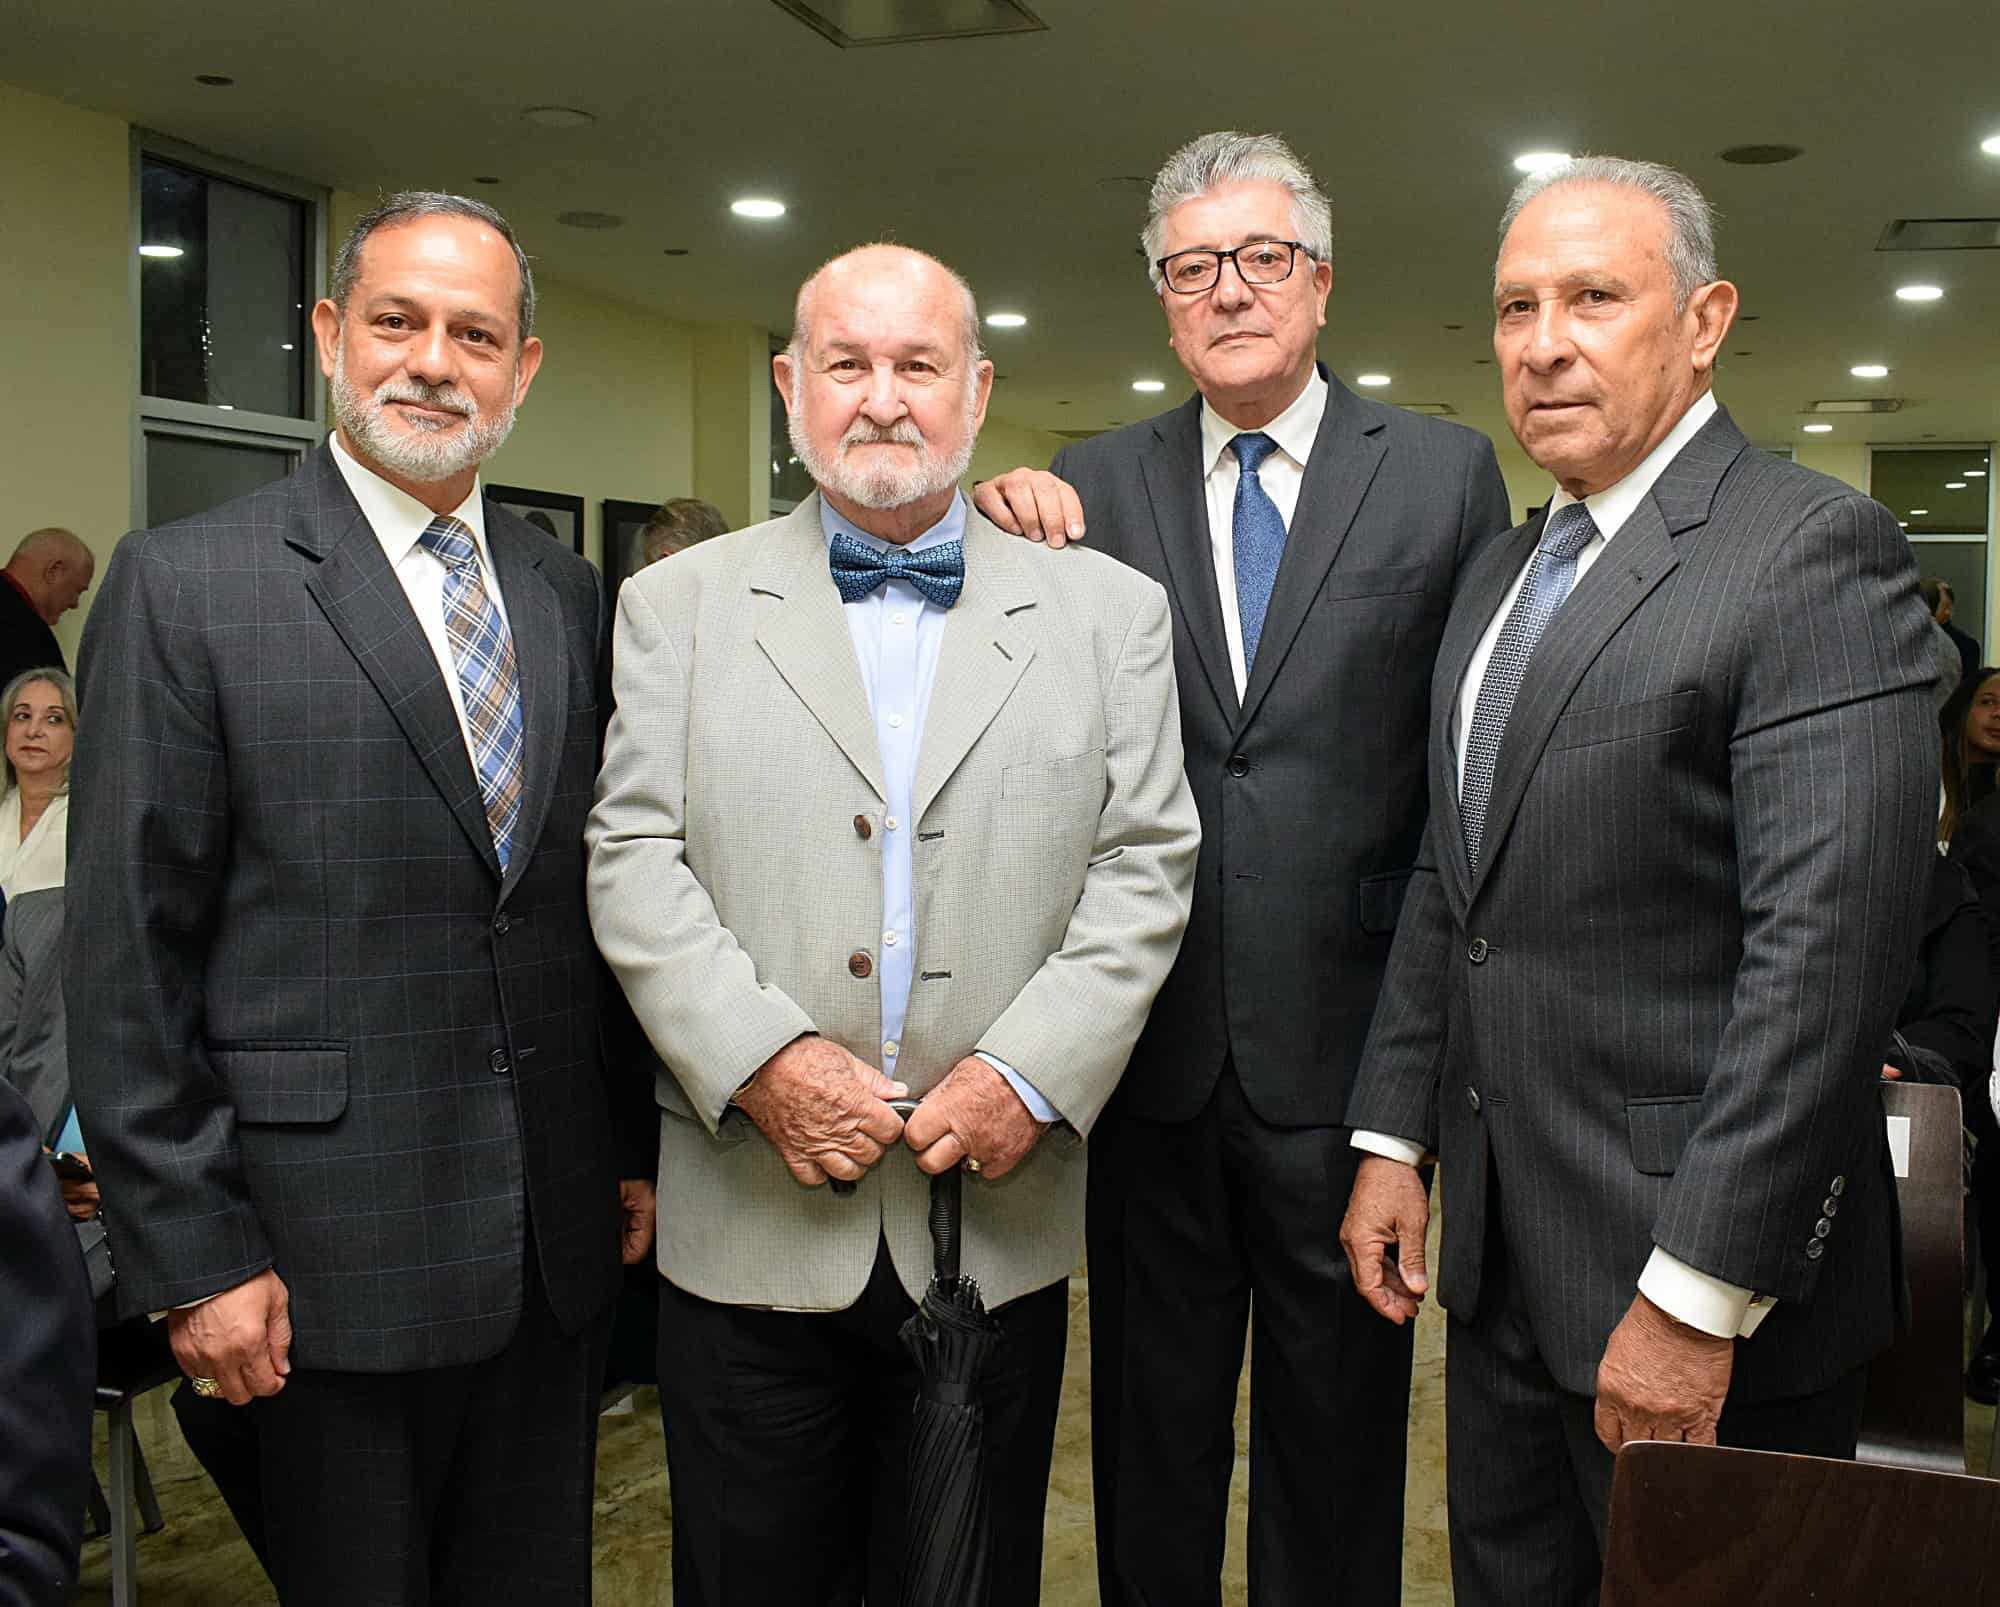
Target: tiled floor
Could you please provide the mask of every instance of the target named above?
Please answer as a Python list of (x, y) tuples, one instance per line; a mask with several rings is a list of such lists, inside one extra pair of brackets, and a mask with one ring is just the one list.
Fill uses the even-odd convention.
[[(151, 1462), (167, 1528), (138, 1542), (144, 1607), (263, 1607), (275, 1599), (223, 1508), (181, 1442), (163, 1389), (144, 1398), (137, 1411), (140, 1436)], [(644, 1391), (634, 1414), (605, 1419), (599, 1463), (596, 1515), (596, 1599), (601, 1607), (663, 1607), (670, 1602), (670, 1520), (660, 1432), (652, 1391)], [(1044, 1599), (1052, 1607), (1086, 1607), (1095, 1600), (1088, 1450), (1087, 1316), (1084, 1279), (1073, 1285), (1071, 1346), (1050, 1492)], [(1406, 1507), (1405, 1607), (1443, 1607), (1451, 1601), (1444, 1525), (1443, 1322), (1430, 1310), (1419, 1323), (1410, 1425), (1411, 1460)], [(1243, 1499), (1248, 1391), (1238, 1401), (1238, 1459), (1224, 1597), (1231, 1605), (1244, 1602)], [(83, 1604), (110, 1602), (108, 1544), (97, 1540), (85, 1549)], [(1972, 1472), (1985, 1472), (1995, 1412), (1967, 1403), (1966, 1426)]]

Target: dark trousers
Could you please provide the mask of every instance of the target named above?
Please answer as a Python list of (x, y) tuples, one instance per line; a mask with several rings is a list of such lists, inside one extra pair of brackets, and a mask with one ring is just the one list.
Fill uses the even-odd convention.
[(1229, 1480), (1235, 1463), (1234, 1416), (1247, 1322), (1251, 1337), (1248, 1577), (1252, 1604), (1392, 1604), (1400, 1601), (1407, 1407), (1413, 1330), (1383, 1321), (1355, 1293), (1337, 1235), (1359, 1157), (1345, 1128), (1275, 1128), (1249, 1108), (1232, 1067), (1226, 1066), (1207, 1107), (1193, 1121), (1163, 1124), (1108, 1112), (1092, 1134), (1087, 1227), (1091, 1302), (1093, 1463), (1101, 1601), (1125, 1607), (1219, 1603)]
[(417, 1607), (588, 1604), (595, 1448), (609, 1311), (575, 1335), (562, 1334), (531, 1263), (520, 1323), (508, 1346), (485, 1362), (408, 1373), (368, 1375), (295, 1368), (282, 1391), (245, 1409), (255, 1414), (266, 1546), (281, 1601), (288, 1607)]
[[(884, 1246), (860, 1299), (843, 1312), (801, 1313), (724, 1305), (700, 1299), (661, 1279), (659, 1379), (672, 1496), (675, 1607), (773, 1607), (782, 1603), (894, 1605), (900, 1598), (914, 1368), (896, 1335), (913, 1308)], [(1067, 1283), (1063, 1280), (998, 1308), (1004, 1334), (983, 1379), (994, 1567), (988, 1607), (1018, 1607), (1039, 1602), (1044, 1512), (1067, 1337)]]
[[(1446, 1371), (1447, 1485), (1454, 1600), (1458, 1607), (1592, 1607), (1598, 1600), (1614, 1458), (1594, 1433), (1595, 1400), (1560, 1389), (1542, 1361), (1496, 1228), (1488, 1233), (1479, 1309), (1473, 1319), (1449, 1326)], [(1864, 1368), (1809, 1396), (1751, 1403), (1727, 1400), (1718, 1425), (1718, 1443), (1729, 1446), (1852, 1459), (1860, 1426)], [(1498, 1222), (1497, 1200), (1487, 1220)]]

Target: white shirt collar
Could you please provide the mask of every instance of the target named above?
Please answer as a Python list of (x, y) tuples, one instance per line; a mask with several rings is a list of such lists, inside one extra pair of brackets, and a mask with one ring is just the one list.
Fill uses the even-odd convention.
[[(1301, 394), (1277, 417), (1262, 427), (1261, 433), (1268, 435), (1287, 456), (1303, 469), (1316, 439), (1327, 403), (1329, 387), (1315, 365)], [(1205, 397), (1201, 405), (1202, 465), (1204, 478), (1214, 471), (1222, 455), (1242, 430), (1218, 414)]]
[[(407, 557), (436, 515), (427, 507), (367, 467), (349, 453), (334, 432), (329, 437), (333, 460), (394, 568)], [(468, 526), (483, 569), (492, 570), (485, 536), (481, 490), (477, 477), (470, 493), (451, 514)]]
[(1662, 473), (1719, 409), (1712, 390), (1699, 396), (1665, 437), (1641, 463), (1615, 484), (1585, 498), (1576, 498), (1557, 486), (1547, 509), (1551, 515), (1563, 507), (1579, 501), (1586, 501), (1592, 519), (1604, 541), (1611, 539), (1643, 502)]

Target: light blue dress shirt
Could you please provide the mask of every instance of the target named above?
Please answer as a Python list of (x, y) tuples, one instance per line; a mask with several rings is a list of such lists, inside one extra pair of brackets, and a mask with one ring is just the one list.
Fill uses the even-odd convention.
[[(843, 607), (873, 716), (886, 793), (881, 846), (884, 924), (878, 953), (882, 1041), (877, 1047), (883, 1072), (895, 1080), (915, 960), (917, 941), (912, 842), (912, 800), (925, 719), (947, 622), (947, 611), (930, 604), (909, 581), (893, 578)], [(962, 496), (955, 496), (946, 516), (902, 550), (915, 553), (964, 536), (966, 510)], [(1008, 1081), (1035, 1119), (1048, 1124), (1062, 1117), (1016, 1070), (991, 1056), (982, 1054)], [(822, 499), (820, 519), (829, 544), (841, 532), (885, 555), (896, 548), (850, 524)]]

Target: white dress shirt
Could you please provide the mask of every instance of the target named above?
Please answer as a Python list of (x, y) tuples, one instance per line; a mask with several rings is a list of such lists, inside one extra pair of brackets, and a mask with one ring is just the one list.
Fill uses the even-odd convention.
[[(382, 548), (413, 609), (441, 673), (477, 774), (478, 760), (464, 706), (458, 672), (446, 624), (443, 590), (448, 567), (442, 558), (417, 542), (437, 514), (351, 456), (336, 435), (330, 437), (333, 459)], [(468, 527), (486, 591), (504, 625), (509, 623), (497, 573), (486, 539), (481, 491), (477, 479), (467, 498), (450, 514)]]
[[(883, 918), (878, 967), (882, 1038), (878, 1048), (882, 1072), (895, 1080), (918, 944), (912, 842), (915, 825), (912, 802), (924, 726), (949, 612), (929, 603), (910, 581), (893, 577), (843, 607), (874, 721), (886, 793), (882, 828)], [(963, 538), (967, 510), (961, 494), (940, 521), (900, 550), (910, 554)], [(1022, 1075), (992, 1055), (979, 1056), (1000, 1071), (1037, 1121), (1049, 1123), (1063, 1118)], [(844, 534), (884, 555), (900, 549), (851, 525), (822, 498), (820, 520), (830, 546), (835, 533)]]
[[(1240, 470), (1231, 442), (1244, 431), (1220, 416), (1205, 399), (1200, 410), (1203, 467), (1212, 557), (1236, 693), (1240, 703), (1248, 682), (1237, 596), (1233, 539), (1234, 502)], [(1266, 457), (1257, 477), (1279, 512), (1288, 534), (1300, 493), (1305, 466), (1321, 424), (1329, 388), (1315, 367), (1298, 399), (1258, 432), (1269, 436), (1279, 449)]]
[[(1748, 1337), (1776, 1302), (1702, 1272), (1656, 1246), (1637, 1283), (1641, 1293), (1681, 1322), (1718, 1337)], [(1557, 487), (1549, 503), (1549, 514), (1580, 500), (1586, 502), (1598, 532), (1577, 556), (1576, 585), (1650, 493), (1659, 477), (1718, 409), (1712, 393), (1700, 396), (1653, 451), (1622, 480), (1582, 500)], [(1469, 730), (1491, 653), (1525, 578), (1531, 552), (1482, 632), (1460, 684), (1449, 735), (1456, 757), (1458, 785), (1463, 788), (1465, 760), (1463, 733)], [(1422, 1146), (1397, 1136), (1362, 1130), (1352, 1135), (1353, 1146), (1414, 1165), (1422, 1159)]]
[(66, 784), (48, 803), (25, 839), (21, 834), (22, 798), (18, 786), (8, 789), (0, 801), (0, 892), (10, 899), (24, 893), (64, 886), (69, 795)]

